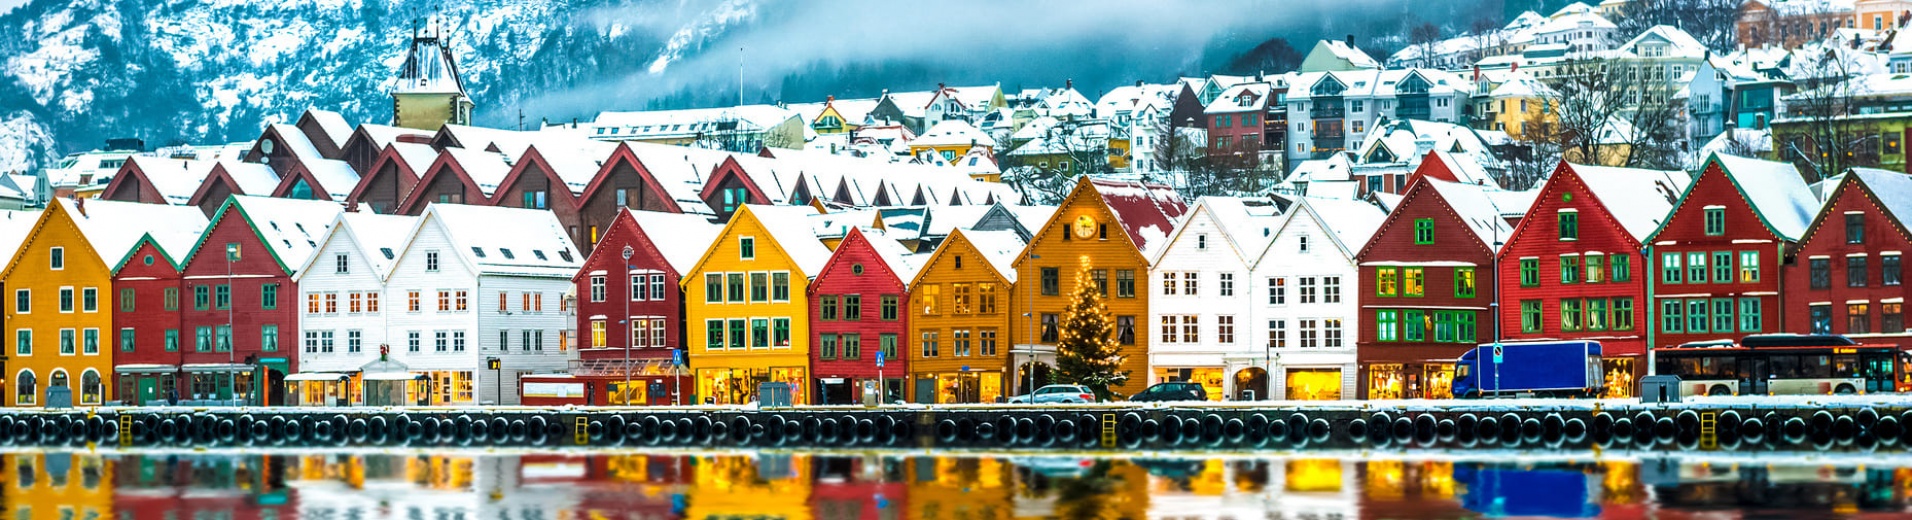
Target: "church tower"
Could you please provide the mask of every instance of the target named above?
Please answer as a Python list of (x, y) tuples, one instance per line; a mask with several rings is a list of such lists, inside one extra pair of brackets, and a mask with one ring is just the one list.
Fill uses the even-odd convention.
[(390, 92), (393, 99), (393, 122), (395, 126), (436, 132), (446, 124), (470, 125), (473, 104), (462, 83), (455, 60), (451, 53), (450, 43), (434, 25), (424, 33), (414, 28), (408, 55)]

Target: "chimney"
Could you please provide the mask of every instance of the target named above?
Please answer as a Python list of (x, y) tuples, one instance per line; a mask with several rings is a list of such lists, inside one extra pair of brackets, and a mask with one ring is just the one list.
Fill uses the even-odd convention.
[(1065, 79), (1065, 90), (1073, 90), (1073, 82), (1072, 78), (1068, 78), (1070, 79)]
[(1351, 34), (1347, 34), (1345, 37), (1345, 43), (1347, 47), (1351, 48), (1355, 48), (1355, 37)]
[(947, 88), (945, 83), (938, 82), (938, 90), (939, 92), (946, 89)]
[(1139, 79), (1135, 81), (1135, 86), (1139, 88), (1140, 87), (1144, 86), (1144, 80)]
[(80, 197), (75, 197), (74, 201), (76, 209), (81, 216), (85, 218), (86, 214), (84, 200), (85, 202), (86, 198)]
[(827, 95), (826, 98), (826, 104), (833, 103), (834, 99), (834, 95)]

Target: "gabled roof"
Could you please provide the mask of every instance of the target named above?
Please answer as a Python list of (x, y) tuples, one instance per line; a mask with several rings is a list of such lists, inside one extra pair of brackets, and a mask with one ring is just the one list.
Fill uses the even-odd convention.
[(939, 122), (922, 135), (911, 141), (910, 145), (917, 147), (952, 146), (994, 146), (994, 140), (967, 122), (961, 120), (953, 119)]
[(988, 231), (963, 228), (958, 228), (951, 233), (950, 240), (954, 240), (956, 235), (960, 235), (987, 260), (992, 269), (1006, 280), (1013, 283), (1017, 280), (1018, 273), (1013, 266), (1027, 245), (1023, 238), (1013, 231), (1006, 230)]
[(43, 213), (37, 210), (30, 211), (0, 210), (0, 270), (11, 263), (12, 258), (23, 245), (25, 240), (31, 233)]
[(147, 180), (146, 184), (158, 193), (168, 204), (179, 205), (187, 204), (194, 193), (221, 160), (196, 160), (170, 159), (155, 157), (133, 156), (128, 158), (109, 186), (109, 191), (124, 182), (121, 178), (136, 175)]
[(343, 212), (338, 215), (329, 233), (319, 244), (294, 276), (294, 281), (302, 281), (314, 265), (325, 260), (315, 253), (333, 241), (349, 241), (351, 246), (361, 254), (374, 276), (382, 281), (389, 277), (393, 264), (421, 218), (417, 216)]
[[(1296, 197), (1276, 236), (1286, 231), (1288, 223), (1297, 218), (1315, 218), (1319, 227), (1330, 232), (1329, 238), (1350, 258), (1363, 249), (1385, 221), (1389, 212), (1367, 201)], [(1273, 248), (1272, 240), (1267, 247)]]
[(1606, 210), (1637, 240), (1644, 241), (1670, 214), (1681, 194), (1685, 192), (1690, 180), (1686, 172), (1594, 166), (1562, 163), (1561, 168), (1570, 169), (1578, 176)]
[(1658, 40), (1668, 44), (1667, 57), (1703, 58), (1708, 52), (1707, 47), (1685, 31), (1672, 26), (1662, 25), (1656, 25), (1644, 31), (1623, 45), (1619, 50), (1639, 56), (1639, 46), (1650, 40)]
[(57, 203), (75, 224), (101, 260), (110, 268), (116, 268), (142, 239), (149, 236), (163, 249), (173, 255), (185, 254), (206, 231), (208, 221), (203, 213), (193, 206), (148, 204), (102, 200), (88, 200), (83, 202), (69, 199), (57, 199)]
[[(1167, 243), (1180, 240), (1196, 216), (1206, 214), (1214, 222), (1222, 239), (1238, 257), (1244, 266), (1252, 267), (1273, 238), (1275, 228), (1282, 220), (1282, 215), (1269, 199), (1247, 199), (1219, 196), (1206, 196), (1198, 199), (1195, 205), (1177, 220), (1174, 232)], [(1149, 259), (1151, 264), (1159, 264), (1171, 248), (1165, 246), (1156, 249), (1154, 256)]]
[(622, 210), (657, 248), (671, 268), (680, 274), (688, 272), (722, 232), (724, 226), (710, 221), (710, 215), (669, 213), (648, 211), (634, 211)]
[(309, 108), (302, 114), (301, 119), (309, 119), (315, 123), (329, 141), (331, 146), (342, 149), (355, 131), (339, 112), (314, 108)]
[[(748, 211), (752, 218), (768, 233), (778, 246), (803, 272), (805, 276), (814, 278), (828, 261), (833, 252), (816, 237), (811, 226), (809, 216), (817, 213), (812, 207), (803, 206), (743, 205), (739, 210), (739, 214)], [(733, 216), (733, 222), (739, 220)]]
[[(307, 264), (309, 258), (316, 250), (343, 209), (337, 202), (328, 201), (275, 198), (245, 195), (235, 195), (227, 200), (211, 221), (218, 222), (229, 212), (236, 211), (287, 274), (297, 275), (297, 269)], [(205, 240), (211, 235), (201, 236), (181, 265), (187, 264), (200, 255), (208, 254), (221, 259), (225, 252), (215, 245), (215, 251), (207, 252)]]
[[(1488, 191), (1497, 189), (1475, 185), (1458, 183), (1422, 176), (1418, 181), (1427, 183), (1426, 188), (1436, 191), (1460, 219), (1490, 251), (1497, 251), (1496, 241), (1502, 242), (1511, 237), (1513, 230), (1503, 217), (1508, 214), (1524, 214), (1527, 208), (1502, 208)], [(1534, 200), (1529, 196), (1525, 199), (1530, 203)]]
[(1214, 114), (1248, 112), (1259, 112), (1265, 110), (1273, 98), (1271, 85), (1264, 82), (1254, 82), (1235, 85), (1228, 88), (1210, 102), (1204, 111), (1209, 114)]
[(829, 263), (835, 263), (853, 241), (860, 240), (870, 248), (901, 283), (907, 286), (911, 284), (918, 273), (931, 255), (913, 253), (880, 230), (865, 230), (861, 228), (852, 228), (845, 237), (844, 241), (832, 255)]
[(1166, 243), (1169, 233), (1173, 231), (1175, 221), (1188, 211), (1188, 206), (1179, 193), (1169, 186), (1142, 182), (1095, 179), (1089, 181), (1144, 258), (1152, 258), (1154, 249)]
[(1715, 153), (1708, 161), (1718, 163), (1721, 170), (1746, 199), (1753, 210), (1774, 234), (1785, 240), (1796, 241), (1803, 233), (1819, 210), (1821, 203), (1792, 164), (1740, 157)]
[[(452, 245), (452, 253), (478, 275), (503, 275), (572, 278), (584, 261), (554, 213), (546, 210), (491, 206), (434, 203), (428, 207), (417, 228), (422, 231), (426, 225), (436, 225), (445, 232)], [(408, 245), (418, 239), (415, 231), (407, 241)]]

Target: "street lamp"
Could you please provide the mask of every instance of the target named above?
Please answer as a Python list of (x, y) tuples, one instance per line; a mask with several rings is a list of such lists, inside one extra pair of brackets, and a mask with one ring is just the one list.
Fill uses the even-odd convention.
[(631, 271), (635, 269), (630, 264), (630, 260), (634, 255), (634, 247), (625, 244), (620, 254), (626, 265), (625, 277), (627, 293), (623, 303), (624, 307), (623, 326), (626, 333), (626, 345), (623, 349), (624, 359), (623, 368), (624, 382), (619, 391), (619, 398), (624, 405), (628, 405), (628, 391), (630, 383), (630, 350), (634, 340), (630, 317), (629, 303), (635, 296), (635, 284), (631, 277)]
[(228, 395), (230, 399), (236, 395), (236, 382), (237, 372), (233, 371), (232, 365), (236, 364), (235, 346), (233, 342), (234, 330), (234, 323), (235, 291), (234, 284), (233, 263), (239, 260), (241, 252), (237, 242), (227, 244), (226, 249), (227, 283), (227, 300), (228, 320), (225, 339), (223, 338), (229, 358), (227, 369)]
[[(1035, 285), (1041, 283), (1041, 267), (1032, 265), (1038, 271), (1038, 279), (1034, 283), (1028, 284), (1025, 292), (1029, 295), (1028, 306), (1024, 313), (1026, 330), (1029, 335), (1038, 337), (1034, 322)], [(1026, 370), (1028, 377), (1028, 386), (1024, 389), (1029, 395), (1030, 401), (1033, 405), (1033, 396), (1035, 381), (1034, 369), (1036, 346), (1036, 340), (1027, 340), (1025, 352), (1028, 356), (1026, 362)], [(1042, 256), (1031, 253), (1027, 259), (1031, 260), (1040, 260)]]

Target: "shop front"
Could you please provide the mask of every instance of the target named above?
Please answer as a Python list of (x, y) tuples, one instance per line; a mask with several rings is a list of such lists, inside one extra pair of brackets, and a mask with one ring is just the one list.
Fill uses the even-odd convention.
[(970, 404), (1003, 402), (1006, 398), (1004, 390), (1004, 374), (999, 371), (972, 370), (944, 372), (920, 372), (913, 375), (916, 395), (915, 402), (923, 404)]
[(808, 402), (809, 388), (807, 368), (802, 366), (775, 366), (764, 368), (697, 368), (697, 398), (704, 404), (742, 404), (758, 401), (758, 385), (767, 382), (781, 382), (790, 384), (792, 389), (792, 403)]
[(1375, 363), (1364, 365), (1367, 399), (1379, 400), (1392, 399), (1451, 399), (1454, 373), (1454, 362), (1420, 362), (1416, 363)]
[(1637, 355), (1625, 357), (1606, 357), (1602, 359), (1602, 371), (1606, 386), (1603, 397), (1610, 398), (1630, 398), (1635, 396), (1636, 381), (1644, 364)]
[(115, 366), (117, 389), (116, 395), (124, 405), (145, 406), (167, 404), (174, 394), (178, 380), (178, 367), (174, 365), (154, 364), (128, 364)]
[(1339, 367), (1285, 367), (1283, 376), (1284, 378), (1285, 400), (1326, 401), (1339, 400), (1343, 398), (1344, 377), (1343, 370)]
[(202, 401), (228, 401), (253, 395), (254, 386), (253, 368), (249, 365), (240, 364), (188, 364), (183, 367), (185, 384), (181, 389), (180, 396), (182, 400)]
[(413, 380), (411, 393), (418, 398), (419, 404), (436, 406), (468, 404), (474, 404), (475, 377), (473, 371), (421, 371), (413, 373), (423, 376)]
[[(867, 382), (876, 382), (877, 378), (835, 377), (820, 376), (815, 378), (816, 400), (814, 404), (825, 405), (859, 404), (863, 403), (863, 385)], [(904, 378), (888, 378), (880, 384), (883, 394), (881, 401), (887, 403), (901, 401), (903, 397)]]
[(345, 406), (361, 403), (356, 373), (324, 372), (303, 372), (289, 375), (283, 379), (286, 389), (285, 404), (293, 406)]
[(1220, 366), (1184, 366), (1182, 367), (1158, 367), (1154, 368), (1150, 384), (1173, 382), (1194, 382), (1202, 385), (1210, 401), (1222, 401), (1226, 389), (1224, 385), (1225, 368)]

